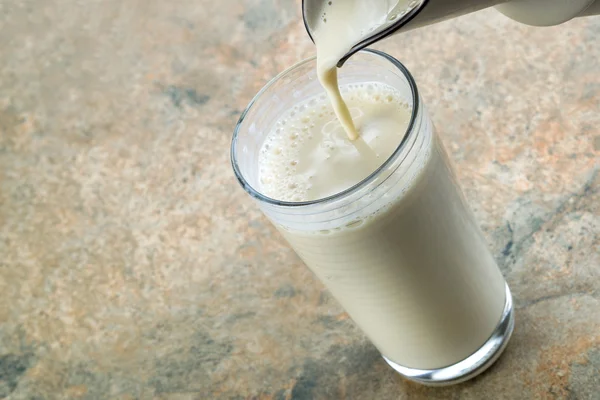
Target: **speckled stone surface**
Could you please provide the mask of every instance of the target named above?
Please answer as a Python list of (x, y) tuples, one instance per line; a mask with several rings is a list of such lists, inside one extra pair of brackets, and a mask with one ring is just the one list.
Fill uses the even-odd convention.
[(229, 166), (229, 145), (234, 123), (249, 100), (269, 78), (314, 51), (301, 25), (298, 1), (15, 0), (0, 2), (0, 397), (13, 400), (72, 399), (490, 399), (600, 399), (600, 76), (600, 18), (578, 19), (556, 28), (532, 28), (516, 24), (491, 9), (394, 38), (378, 47), (403, 60), (412, 72), (457, 169), (461, 183), (515, 296), (516, 330), (507, 351), (490, 371), (467, 383), (437, 390), (407, 382), (394, 373), (266, 220), (235, 180)]

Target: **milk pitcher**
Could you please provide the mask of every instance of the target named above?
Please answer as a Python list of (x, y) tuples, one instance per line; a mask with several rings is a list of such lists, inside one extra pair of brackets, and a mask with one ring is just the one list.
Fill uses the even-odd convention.
[[(406, 31), (432, 24), (487, 8), (494, 7), (508, 17), (518, 22), (535, 26), (546, 26), (557, 25), (576, 17), (600, 15), (600, 0), (514, 0), (510, 1), (502, 0), (395, 0), (391, 1), (383, 0), (333, 0), (337, 1), (354, 1), (357, 5), (363, 2), (369, 2), (371, 7), (381, 10), (382, 18), (380, 24), (370, 32), (341, 59), (338, 65), (339, 67), (354, 53), (384, 38)], [(303, 0), (303, 17), (308, 34), (312, 37), (326, 4), (332, 2), (325, 0)]]

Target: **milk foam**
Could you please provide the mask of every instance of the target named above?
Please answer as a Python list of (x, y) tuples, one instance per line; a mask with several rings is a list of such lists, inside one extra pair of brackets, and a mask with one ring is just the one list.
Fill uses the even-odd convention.
[(399, 92), (391, 86), (380, 83), (347, 84), (341, 88), (354, 122), (360, 132), (360, 138), (354, 141), (348, 139), (328, 100), (323, 96), (316, 96), (294, 106), (279, 118), (272, 127), (262, 147), (259, 157), (259, 178), (262, 192), (272, 198), (285, 201), (309, 201), (328, 197), (351, 187), (366, 178), (391, 156), (404, 136), (410, 119), (410, 106), (402, 98)]

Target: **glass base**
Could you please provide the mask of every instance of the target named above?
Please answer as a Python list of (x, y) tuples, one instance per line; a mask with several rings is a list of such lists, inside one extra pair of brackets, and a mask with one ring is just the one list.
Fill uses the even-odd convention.
[(491, 366), (498, 358), (506, 347), (508, 343), (514, 328), (514, 318), (511, 292), (507, 284), (506, 286), (506, 298), (505, 305), (501, 319), (499, 323), (489, 339), (473, 354), (465, 359), (455, 364), (445, 367), (437, 369), (429, 370), (416, 369), (402, 366), (397, 364), (383, 356), (386, 362), (399, 373), (408, 379), (429, 386), (442, 386), (460, 383), (472, 378), (481, 373)]

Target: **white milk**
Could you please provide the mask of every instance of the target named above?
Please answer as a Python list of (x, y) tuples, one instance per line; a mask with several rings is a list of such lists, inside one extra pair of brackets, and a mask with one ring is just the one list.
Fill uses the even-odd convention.
[[(404, 145), (410, 150), (394, 176), (381, 184), (387, 185), (384, 195), (376, 201), (366, 196), (353, 204), (356, 210), (351, 219), (340, 218), (309, 230), (303, 225), (286, 226), (285, 221), (273, 221), (298, 254), (328, 288), (385, 357), (403, 366), (421, 369), (441, 368), (460, 361), (476, 351), (489, 337), (499, 321), (505, 304), (505, 283), (461, 195), (436, 135), (429, 129), (423, 129)], [(353, 186), (369, 175), (393, 153), (406, 133), (411, 111), (394, 88), (378, 83), (342, 87), (361, 138), (353, 142), (348, 141), (340, 124), (335, 118), (332, 107), (323, 96), (310, 99), (291, 108), (273, 125), (259, 156), (260, 191), (275, 199), (297, 201), (321, 199)]]

